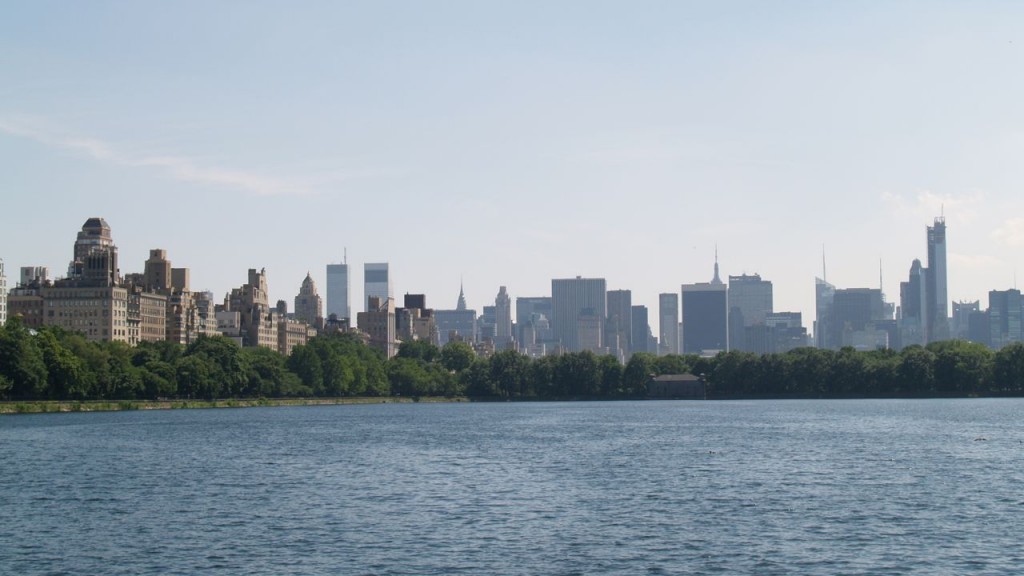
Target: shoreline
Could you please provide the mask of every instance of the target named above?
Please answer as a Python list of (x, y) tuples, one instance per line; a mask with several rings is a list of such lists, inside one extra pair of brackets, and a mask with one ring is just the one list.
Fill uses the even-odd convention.
[(60, 401), (0, 401), (0, 415), (89, 412), (105, 412), (139, 410), (212, 409), (293, 406), (343, 405), (397, 403), (440, 403), (469, 402), (469, 398), (461, 397), (446, 398), (442, 397), (345, 397), (341, 398), (269, 398), (198, 400), (132, 400)]

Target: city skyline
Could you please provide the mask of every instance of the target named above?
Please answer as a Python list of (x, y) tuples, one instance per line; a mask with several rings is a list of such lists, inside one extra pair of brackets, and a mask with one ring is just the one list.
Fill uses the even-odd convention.
[[(558, 4), (395, 6), (310, 2), (290, 7), (258, 2), (248, 6), (243, 24), (231, 6), (179, 3), (172, 8), (116, 3), (61, 5), (12, 3), (0, 25), (1, 62), (0, 149), (7, 219), (0, 229), (0, 254), (9, 270), (43, 265), (62, 275), (70, 232), (87, 216), (102, 215), (116, 231), (121, 269), (139, 271), (152, 248), (164, 249), (176, 264), (191, 268), (194, 288), (223, 296), (252, 268), (267, 269), (272, 301), (291, 301), (306, 272), (326, 291), (326, 264), (351, 260), (351, 276), (363, 263), (387, 261), (393, 274), (394, 294), (427, 293), (438, 309), (451, 309), (463, 283), (470, 309), (482, 310), (502, 285), (511, 297), (544, 295), (552, 278), (600, 277), (657, 316), (658, 294), (677, 292), (680, 284), (704, 282), (717, 244), (723, 275), (756, 274), (774, 283), (775, 310), (800, 311), (809, 327), (824, 246), (830, 283), (840, 288), (876, 288), (880, 259), (887, 301), (896, 303), (912, 260), (928, 260), (921, 236), (937, 215), (948, 221), (948, 301), (984, 301), (989, 290), (1011, 288), (1024, 260), (1024, 201), (1016, 191), (1024, 175), (1017, 160), (1024, 149), (1024, 81), (1008, 73), (1024, 60), (1020, 6), (985, 2), (962, 6), (921, 2), (844, 5), (732, 3)], [(362, 281), (352, 277), (351, 310), (362, 310)]]

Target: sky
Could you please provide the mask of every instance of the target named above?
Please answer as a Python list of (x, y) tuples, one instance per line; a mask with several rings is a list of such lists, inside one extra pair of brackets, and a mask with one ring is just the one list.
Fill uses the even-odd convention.
[(840, 288), (879, 287), (894, 301), (915, 257), (926, 263), (926, 227), (939, 215), (946, 217), (950, 299), (987, 301), (988, 290), (1012, 288), (1024, 263), (1024, 3), (1013, 2), (521, 1), (93, 1), (0, 1), (0, 253), (13, 286), (19, 266), (48, 266), (54, 275), (64, 275), (77, 232), (88, 217), (101, 216), (111, 225), (122, 273), (141, 272), (150, 249), (165, 248), (174, 266), (190, 268), (192, 288), (222, 294), (246, 282), (248, 268), (266, 268), (272, 301), (292, 302), (308, 270), (325, 296), (325, 265), (349, 258), (353, 308), (362, 302), (362, 263), (389, 261), (395, 294), (424, 293), (431, 308), (454, 309), (461, 281), (470, 307), (490, 306), (502, 284), (512, 297), (549, 295), (551, 278), (604, 277), (610, 289), (631, 289), (634, 303), (646, 305), (656, 334), (657, 294), (711, 279), (716, 246), (722, 275), (757, 274), (774, 283), (775, 311), (802, 311), (809, 330), (814, 316), (814, 279), (827, 261), (827, 280)]

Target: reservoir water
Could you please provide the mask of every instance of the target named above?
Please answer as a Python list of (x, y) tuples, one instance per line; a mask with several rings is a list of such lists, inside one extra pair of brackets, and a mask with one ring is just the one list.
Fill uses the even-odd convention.
[(1015, 399), (977, 400), (533, 403), (491, 404), (400, 404), (33, 415), (0, 417), (0, 574), (770, 574), (1020, 574), (1024, 569), (1024, 401)]

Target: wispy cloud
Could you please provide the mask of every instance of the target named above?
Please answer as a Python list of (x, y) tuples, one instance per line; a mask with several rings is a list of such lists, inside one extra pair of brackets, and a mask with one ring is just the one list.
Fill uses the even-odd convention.
[(1011, 248), (1018, 248), (1024, 246), (1024, 218), (1020, 217), (1007, 219), (1002, 225), (991, 233), (992, 240), (1001, 245)]
[(951, 252), (949, 255), (950, 264), (958, 269), (987, 270), (1005, 268), (1006, 263), (994, 256), (987, 254), (966, 254)]
[(980, 191), (971, 191), (960, 194), (938, 194), (929, 190), (920, 190), (912, 195), (896, 194), (887, 191), (882, 194), (882, 199), (890, 209), (902, 216), (909, 213), (924, 218), (929, 218), (945, 214), (955, 214), (955, 219), (960, 223), (970, 223), (977, 219), (977, 208), (983, 204), (984, 193)]
[(173, 179), (194, 184), (231, 189), (262, 196), (289, 195), (305, 195), (315, 193), (310, 187), (304, 184), (244, 171), (204, 165), (192, 159), (183, 156), (151, 155), (143, 153), (131, 154), (110, 143), (98, 139), (69, 134), (41, 127), (39, 123), (17, 118), (0, 118), (0, 132), (32, 140), (50, 147), (66, 150), (89, 157), (99, 162), (126, 167), (156, 169)]

